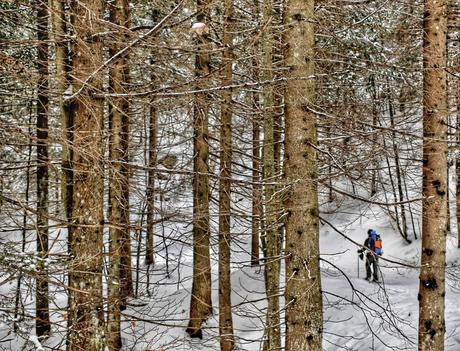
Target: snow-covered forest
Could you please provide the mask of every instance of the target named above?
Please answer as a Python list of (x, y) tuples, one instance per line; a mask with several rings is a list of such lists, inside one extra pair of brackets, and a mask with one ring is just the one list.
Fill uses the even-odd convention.
[(246, 351), (393, 350), (460, 351), (460, 175), (460, 0), (451, 0), (57, 0), (3, 0), (0, 9), (0, 350), (137, 351), (198, 350)]

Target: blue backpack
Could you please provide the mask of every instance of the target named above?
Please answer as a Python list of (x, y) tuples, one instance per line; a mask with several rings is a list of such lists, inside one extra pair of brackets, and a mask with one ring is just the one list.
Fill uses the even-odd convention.
[(374, 242), (374, 252), (377, 254), (381, 256), (383, 254), (382, 245), (382, 241), (380, 235), (377, 234), (375, 239)]
[(378, 255), (382, 255), (383, 254), (382, 245), (382, 241), (380, 236), (375, 230), (371, 230), (370, 237), (370, 239), (368, 243), (369, 247), (372, 251)]

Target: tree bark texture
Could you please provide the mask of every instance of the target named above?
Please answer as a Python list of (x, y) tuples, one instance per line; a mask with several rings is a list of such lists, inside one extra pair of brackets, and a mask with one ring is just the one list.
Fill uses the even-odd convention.
[[(395, 110), (390, 89), (388, 88), (389, 107), (390, 123), (392, 130), (392, 143), (394, 160), (396, 175), (396, 179), (399, 198), (394, 195), (395, 202), (400, 201), (401, 219), (401, 226), (398, 226), (400, 233), (406, 242), (410, 243), (408, 236), (407, 219), (405, 206), (404, 202), (403, 183), (403, 176), (401, 170), (401, 165), (398, 145), (397, 144), (396, 132), (395, 119)], [(395, 211), (397, 218), (398, 216), (397, 210)], [(390, 174), (392, 169), (389, 169)], [(396, 192), (395, 188), (393, 192)]]
[[(281, 243), (277, 221), (278, 213), (277, 198), (275, 201), (276, 186), (274, 185), (276, 174), (275, 141), (275, 109), (274, 86), (270, 84), (264, 86), (263, 92), (264, 108), (264, 130), (263, 153), (265, 219), (265, 238), (266, 242), (265, 259), (265, 277), (267, 300), (267, 314), (265, 332), (264, 350), (278, 350), (281, 346), (280, 309), (279, 307), (280, 277), (281, 264), (280, 259)], [(274, 76), (273, 71), (274, 67), (273, 62), (273, 19), (274, 13), (272, 0), (264, 0), (263, 7), (263, 16), (264, 30), (262, 42), (262, 56), (263, 54), (262, 70), (263, 80), (268, 81), (272, 80)]]
[[(201, 324), (212, 314), (211, 287), (210, 242), (209, 215), (209, 171), (208, 116), (209, 102), (211, 98), (207, 93), (196, 93), (194, 99), (194, 114), (193, 118), (194, 136), (194, 151), (193, 206), (193, 249), (194, 253), (193, 264), (193, 277), (190, 310), (190, 317), (187, 332), (191, 337), (202, 338)], [(208, 75), (210, 71), (210, 46), (208, 33), (196, 34), (197, 51), (195, 62), (196, 90), (204, 88), (207, 84)], [(211, 0), (197, 0), (197, 22), (209, 23)]]
[(154, 253), (153, 249), (154, 243), (154, 231), (155, 209), (155, 170), (157, 162), (157, 138), (158, 124), (157, 109), (153, 100), (150, 107), (149, 126), (148, 165), (148, 173), (146, 201), (147, 201), (147, 209), (146, 248), (145, 263), (149, 265), (154, 263)]
[[(145, 261), (146, 265), (154, 264), (154, 231), (155, 209), (155, 171), (157, 163), (157, 156), (158, 112), (156, 105), (157, 100), (151, 100), (149, 109), (148, 138), (148, 163), (147, 186), (146, 199), (147, 203), (146, 244)], [(154, 10), (152, 16), (152, 22), (157, 23), (160, 18), (161, 11)], [(157, 78), (154, 72), (150, 76), (151, 84), (157, 84)], [(155, 62), (154, 57), (155, 53), (152, 51), (150, 61), (151, 67), (154, 67)]]
[[(219, 189), (219, 260), (218, 264), (219, 276), (219, 324), (220, 346), (220, 351), (230, 351), (234, 350), (233, 323), (231, 305), (231, 210), (231, 182), (232, 148), (232, 89), (227, 89), (222, 92), (220, 139), (220, 166)], [(233, 0), (224, 0), (223, 56), (222, 61), (222, 85), (225, 86), (232, 84), (233, 78), (233, 51), (234, 11)]]
[[(252, 166), (253, 170), (252, 175), (253, 184), (252, 193), (252, 225), (251, 229), (252, 233), (251, 238), (251, 265), (255, 266), (259, 265), (260, 257), (260, 244), (259, 244), (261, 229), (261, 220), (263, 212), (262, 197), (263, 190), (260, 185), (261, 177), (261, 167), (260, 144), (260, 127), (259, 116), (254, 116), (252, 124), (252, 146), (253, 150), (252, 155)], [(255, 105), (259, 106), (255, 101)]]
[[(69, 318), (68, 351), (95, 350), (103, 350), (105, 345), (104, 334), (102, 288), (103, 222), (103, 184), (104, 174), (102, 164), (103, 155), (102, 148), (103, 100), (91, 96), (95, 92), (100, 92), (102, 88), (102, 74), (96, 74), (73, 99), (72, 106), (74, 118), (73, 135), (73, 164), (72, 235), (70, 244), (69, 293)], [(103, 4), (100, 0), (73, 2), (70, 9), (73, 19), (74, 40), (71, 49), (73, 54), (72, 71), (74, 78), (73, 92), (79, 91), (84, 81), (102, 64), (102, 42), (95, 34), (100, 32)]]
[[(55, 44), (56, 89), (59, 97), (60, 118), (62, 131), (62, 147), (61, 160), (62, 164), (61, 185), (61, 195), (64, 206), (65, 214), (68, 222), (67, 229), (68, 254), (71, 255), (72, 233), (74, 229), (72, 225), (73, 183), (73, 173), (72, 169), (73, 151), (73, 139), (74, 101), (71, 99), (65, 99), (64, 95), (66, 90), (72, 87), (73, 79), (71, 75), (72, 65), (72, 52), (69, 42), (67, 38), (71, 36), (75, 16), (70, 13), (69, 18), (71, 23), (67, 23), (67, 17), (66, 0), (52, 0), (52, 26)], [(68, 330), (71, 330), (72, 319), (68, 318), (67, 323)], [(68, 276), (68, 284), (70, 287), (71, 273)], [(66, 342), (69, 343), (69, 338)]]
[(37, 170), (36, 183), (37, 205), (37, 252), (39, 259), (37, 263), (38, 269), (36, 283), (36, 333), (38, 337), (43, 337), (49, 334), (51, 329), (49, 315), (48, 277), (45, 262), (48, 255), (48, 219), (49, 197), (49, 168), (48, 145), (48, 117), (49, 101), (48, 92), (49, 86), (48, 81), (49, 77), (48, 66), (48, 27), (49, 13), (47, 3), (38, 0), (36, 4), (37, 6), (37, 65), (38, 75), (37, 98), (37, 118), (36, 122), (37, 132)]
[[(283, 118), (284, 112), (283, 108), (284, 84), (278, 83), (274, 85), (273, 94), (274, 104), (273, 108), (274, 118), (274, 150), (275, 172), (276, 176), (279, 177), (282, 171), (283, 132)], [(282, 70), (283, 60), (283, 41), (282, 37), (283, 15), (283, 4), (284, 0), (273, 0), (273, 24), (272, 61), (274, 72), (273, 78), (277, 79), (282, 78), (284, 74)], [(282, 240), (283, 227), (279, 224), (280, 240)], [(277, 200), (277, 209), (280, 213), (281, 202)]]
[[(129, 157), (129, 100), (125, 97), (113, 97), (109, 102), (109, 157), (110, 161), (109, 174), (109, 264), (107, 334), (108, 346), (110, 350), (118, 350), (122, 347), (121, 338), (121, 312), (126, 306), (126, 298), (132, 294), (131, 261), (129, 214), (129, 171), (128, 167)], [(109, 70), (109, 89), (111, 93), (120, 94), (125, 93), (129, 77), (128, 63), (126, 57), (122, 55), (113, 61)], [(129, 3), (125, 0), (118, 0), (109, 5), (111, 23), (123, 28), (129, 28)], [(114, 55), (127, 44), (127, 36), (121, 28), (116, 36), (111, 37), (109, 52), (110, 56)]]
[[(457, 230), (457, 247), (460, 248), (460, 156), (457, 156), (455, 161), (456, 179), (456, 208)], [(457, 142), (460, 142), (460, 80), (457, 79), (456, 86), (455, 100), (456, 106), (456, 124), (457, 128), (456, 133), (456, 138)], [(460, 68), (460, 61), (459, 66)]]
[[(285, 206), (287, 212), (286, 223), (286, 287), (285, 291), (286, 311), (286, 351), (311, 350), (322, 350), (323, 320), (321, 282), (319, 259), (319, 234), (318, 175), (317, 154), (315, 148), (317, 144), (316, 116), (310, 109), (315, 99), (315, 82), (313, 78), (309, 80), (288, 80), (285, 98), (286, 149), (285, 162), (285, 172), (288, 189)], [(288, 78), (313, 76), (315, 72), (314, 61), (315, 46), (314, 31), (314, 10), (315, 2), (311, 0), (289, 0), (287, 6), (285, 35), (287, 46), (285, 58), (289, 73)]]
[(422, 248), (419, 292), (418, 296), (419, 304), (419, 351), (442, 351), (444, 347), (445, 321), (444, 313), (446, 240), (447, 218), (447, 189), (446, 185), (447, 173), (447, 96), (446, 57), (447, 8), (445, 0), (425, 0), (423, 56), (424, 79), (423, 102), (423, 175), (422, 226)]
[[(373, 125), (377, 125), (378, 121), (378, 104), (379, 94), (378, 94), (374, 75), (371, 75), (370, 80), (370, 86), (372, 94), (372, 121)], [(370, 186), (370, 196), (373, 197), (377, 192), (377, 175), (379, 167), (379, 162), (374, 159), (372, 163), (371, 185)], [(373, 137), (373, 141), (374, 145), (377, 145), (378, 136), (375, 134)]]
[[(30, 191), (32, 160), (32, 149), (33, 149), (31, 140), (32, 132), (32, 114), (30, 112), (28, 122), (28, 132), (29, 138), (28, 142), (27, 159), (26, 169), (25, 190), (25, 204), (29, 204)], [(22, 299), (21, 293), (22, 289), (22, 283), (23, 275), (22, 270), (19, 270), (19, 275), (17, 281), (15, 299), (14, 316), (14, 320), (13, 329), (16, 333), (18, 329), (18, 322), (21, 320), (18, 317), (20, 313), (24, 314), (24, 305)], [(21, 252), (25, 253), (26, 249), (27, 241), (27, 225), (28, 213), (27, 208), (24, 208), (22, 219), (22, 227), (21, 232), (22, 236), (21, 245)], [(21, 312), (20, 309), (20, 304), (21, 306)]]
[(72, 158), (70, 146), (72, 142), (70, 132), (72, 125), (72, 118), (70, 102), (66, 103), (64, 99), (64, 93), (71, 83), (71, 79), (69, 75), (70, 63), (70, 54), (68, 41), (65, 36), (68, 34), (68, 27), (66, 24), (66, 12), (64, 4), (65, 0), (51, 0), (51, 11), (53, 35), (55, 46), (56, 86), (59, 102), (60, 119), (62, 130), (62, 152), (61, 156), (62, 162), (61, 187), (61, 195), (64, 205), (64, 209), (68, 219), (71, 217), (72, 189), (72, 183), (71, 160)]
[[(456, 190), (455, 200), (456, 202), (456, 211), (457, 247), (460, 248), (460, 156), (457, 152), (455, 159)], [(456, 126), (455, 133), (455, 141), (460, 143), (460, 79), (453, 77), (452, 82), (452, 87), (455, 95), (452, 97), (452, 101), (455, 106), (456, 118), (454, 125)], [(460, 4), (456, 5), (454, 1), (448, 2), (448, 27), (450, 31), (451, 25), (458, 21), (458, 14), (460, 10)], [(452, 61), (454, 72), (460, 72), (460, 49), (457, 43), (455, 51), (454, 49), (451, 56), (456, 58)]]
[[(254, 91), (252, 95), (252, 103), (254, 111), (255, 112), (252, 118), (252, 179), (253, 183), (252, 188), (252, 210), (251, 261), (251, 265), (254, 266), (259, 265), (260, 255), (260, 244), (259, 244), (261, 229), (261, 220), (263, 212), (263, 205), (262, 201), (263, 191), (260, 184), (261, 178), (260, 126), (260, 115), (257, 113), (260, 109), (260, 96), (258, 91)], [(253, 57), (252, 62), (253, 66), (252, 73), (254, 82), (259, 80), (259, 68), (258, 55), (260, 44), (254, 42)], [(259, 2), (257, 0), (253, 2), (252, 19), (257, 23), (259, 16)]]

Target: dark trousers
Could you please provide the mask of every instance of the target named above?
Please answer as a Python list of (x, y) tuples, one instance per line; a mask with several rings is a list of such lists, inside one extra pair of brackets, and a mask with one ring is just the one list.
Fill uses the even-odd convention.
[[(372, 274), (374, 280), (378, 280), (378, 256), (371, 254), (367, 253), (366, 256), (366, 265), (365, 263), (366, 269), (366, 279), (370, 279)], [(371, 271), (371, 267), (372, 265), (372, 269)]]

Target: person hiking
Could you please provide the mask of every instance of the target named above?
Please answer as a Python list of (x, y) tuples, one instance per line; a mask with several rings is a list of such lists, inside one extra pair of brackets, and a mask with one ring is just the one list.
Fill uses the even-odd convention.
[[(380, 238), (377, 238), (378, 236), (375, 230), (369, 228), (368, 232), (368, 236), (366, 239), (362, 248), (358, 250), (359, 255), (362, 260), (365, 252), (366, 252), (366, 260), (365, 264), (366, 268), (366, 280), (371, 281), (371, 274), (374, 282), (379, 282), (378, 273), (378, 258), (381, 251), (378, 253), (376, 253), (376, 241), (378, 240), (381, 242)], [(381, 250), (381, 246), (377, 249)], [(372, 265), (372, 270), (370, 269)]]

